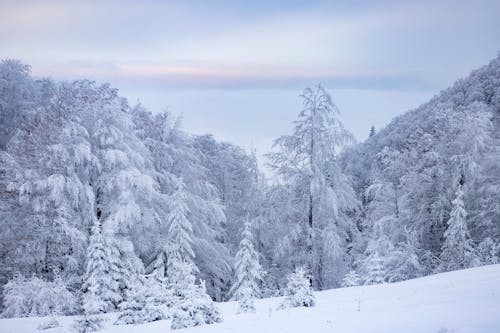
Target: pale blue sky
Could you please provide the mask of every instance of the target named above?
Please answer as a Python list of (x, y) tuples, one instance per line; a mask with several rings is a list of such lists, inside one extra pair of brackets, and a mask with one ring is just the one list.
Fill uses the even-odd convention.
[(332, 94), (341, 111), (341, 118), (360, 141), (365, 138), (371, 125), (380, 127), (388, 123), (392, 117), (418, 105), (453, 82), (494, 57), (500, 49), (500, 1), (293, 1), (6, 1), (0, 0), (0, 58), (18, 58), (32, 65), (33, 74), (63, 79), (86, 77), (110, 82), (133, 102), (138, 98), (153, 111), (167, 108), (175, 114), (183, 114), (185, 129), (197, 133), (213, 133), (217, 138), (232, 141), (245, 147), (255, 144), (260, 154), (268, 151), (273, 139), (287, 132), (300, 108), (299, 92), (306, 86), (322, 82)]

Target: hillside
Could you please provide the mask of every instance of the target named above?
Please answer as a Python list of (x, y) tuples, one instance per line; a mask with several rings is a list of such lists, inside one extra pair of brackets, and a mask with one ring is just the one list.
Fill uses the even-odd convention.
[[(438, 94), (428, 102), (395, 118), (392, 122), (362, 143), (346, 150), (340, 158), (344, 172), (352, 178), (354, 188), (363, 205), (363, 216), (359, 227), (367, 240), (361, 251), (368, 255), (358, 260), (357, 271), (365, 275), (371, 264), (370, 253), (378, 253), (385, 257), (399, 257), (398, 253), (414, 254), (414, 263), (402, 270), (399, 275), (416, 277), (438, 271), (447, 270), (442, 250), (445, 245), (445, 235), (453, 209), (453, 203), (460, 190), (466, 216), (466, 230), (463, 239), (469, 238), (471, 246), (482, 252), (483, 263), (489, 263), (485, 253), (497, 253), (498, 248), (488, 245), (500, 237), (499, 216), (500, 188), (500, 140), (500, 56), (488, 64), (474, 71), (467, 77), (456, 81), (454, 85)], [(391, 272), (402, 264), (391, 264), (389, 258), (386, 271)], [(451, 269), (465, 268), (469, 266), (462, 260)]]
[[(177, 332), (221, 333), (225, 332), (242, 333), (259, 332), (263, 333), (280, 332), (292, 333), (297, 332), (390, 333), (483, 333), (499, 332), (500, 328), (500, 265), (492, 265), (440, 274), (391, 284), (335, 289), (316, 293), (317, 305), (313, 308), (298, 308), (280, 311), (276, 310), (281, 298), (262, 299), (257, 302), (257, 313), (251, 314), (235, 315), (236, 306), (234, 302), (218, 303), (224, 318), (224, 323), (181, 330)], [(162, 321), (141, 325), (112, 326), (109, 320), (108, 325), (102, 333), (156, 333), (169, 331), (169, 321)], [(31, 333), (36, 331), (37, 325), (46, 319), (32, 317), (28, 318), (0, 319), (0, 326), (5, 333)], [(47, 333), (69, 332), (73, 317), (61, 317), (60, 321), (64, 327), (49, 329)]]

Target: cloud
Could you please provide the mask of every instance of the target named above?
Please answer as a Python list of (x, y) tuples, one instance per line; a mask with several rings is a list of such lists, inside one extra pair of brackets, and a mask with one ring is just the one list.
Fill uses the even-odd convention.
[(118, 64), (107, 62), (94, 63), (90, 62), (73, 61), (65, 63), (41, 64), (33, 64), (33, 74), (37, 76), (50, 76), (57, 79), (67, 80), (83, 78), (88, 78), (104, 82), (111, 82), (115, 85), (122, 86), (129, 86), (133, 85), (153, 89), (186, 89), (283, 88), (301, 89), (302, 87), (320, 82), (332, 88), (346, 88), (355, 87), (359, 89), (389, 89), (404, 90), (412, 88), (417, 89), (426, 85), (417, 79), (411, 71), (374, 70), (370, 71), (340, 70), (331, 71), (313, 70), (306, 70), (290, 68), (257, 67), (203, 66), (148, 64), (135, 63), (131, 64)]
[(423, 1), (416, 2), (375, 1), (368, 3), (356, 1), (347, 3), (290, 1), (243, 3), (218, 1), (208, 4), (201, 1), (122, 1), (10, 2), (0, 5), (6, 19), (0, 20), (0, 57), (18, 57), (31, 64), (37, 74), (67, 78), (83, 76), (129, 84), (134, 80), (139, 84), (168, 88), (195, 88), (296, 86), (321, 81), (334, 86), (352, 88), (414, 89), (444, 87), (458, 75), (466, 75), (468, 70), (485, 62), (497, 52), (495, 41), (500, 39), (500, 22), (495, 16), (500, 4), (487, 0), (481, 6), (461, 1)]

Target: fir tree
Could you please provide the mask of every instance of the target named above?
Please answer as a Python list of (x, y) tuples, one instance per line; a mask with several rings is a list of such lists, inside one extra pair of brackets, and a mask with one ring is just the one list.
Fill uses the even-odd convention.
[(85, 291), (83, 299), (83, 306), (84, 316), (75, 322), (74, 328), (77, 332), (82, 333), (90, 332), (100, 330), (103, 326), (104, 319), (99, 315), (106, 311), (107, 305), (103, 298), (107, 295), (106, 291), (108, 290), (111, 283), (106, 270), (104, 245), (99, 221), (96, 219), (92, 228), (90, 240), (87, 252), (87, 263), (85, 277)]
[(342, 285), (344, 287), (348, 287), (359, 286), (360, 284), (360, 278), (358, 274), (357, 274), (355, 270), (350, 270), (345, 276), (343, 280)]
[(174, 280), (176, 281), (173, 286), (177, 299), (174, 312), (172, 318), (171, 329), (177, 329), (221, 322), (222, 320), (219, 312), (211, 298), (207, 295), (204, 281), (199, 286), (195, 282), (195, 278), (193, 274), (193, 264), (185, 262), (175, 262), (173, 266), (175, 270)]
[(144, 314), (144, 310), (146, 302), (145, 298), (145, 294), (142, 286), (137, 285), (127, 290), (126, 295), (126, 299), (119, 305), (120, 314), (114, 324), (116, 325), (125, 324), (140, 324), (145, 322)]
[(176, 263), (183, 262), (192, 263), (195, 256), (192, 246), (192, 240), (191, 236), (193, 232), (192, 225), (186, 216), (189, 212), (187, 204), (187, 196), (182, 178), (178, 178), (177, 181), (176, 188), (173, 194), (171, 195), (169, 205), (170, 210), (166, 218), (169, 225), (168, 233), (170, 239), (167, 248), (167, 274), (169, 278), (175, 274), (173, 271), (173, 267)]
[(239, 301), (239, 307), (238, 312), (254, 312), (255, 308), (253, 303), (253, 299), (261, 295), (259, 285), (262, 281), (264, 273), (259, 262), (259, 254), (255, 251), (253, 243), (253, 237), (250, 228), (250, 223), (247, 219), (243, 233), (243, 238), (240, 243), (240, 247), (235, 259), (235, 276), (233, 286), (231, 292), (233, 296), (232, 298)]
[(481, 263), (486, 265), (491, 264), (495, 264), (499, 263), (498, 254), (500, 250), (500, 243), (493, 241), (492, 237), (488, 237), (479, 244), (478, 249), (478, 253)]
[(280, 308), (301, 307), (313, 307), (315, 304), (315, 297), (312, 289), (309, 282), (309, 278), (306, 273), (306, 270), (302, 267), (297, 267), (293, 273), (288, 276), (288, 282), (286, 290), (286, 296), (283, 302), (280, 306)]
[(384, 278), (385, 274), (384, 268), (384, 264), (383, 260), (377, 252), (376, 252), (368, 258), (366, 272), (365, 283), (363, 283), (367, 285), (376, 284), (381, 284), (385, 282)]
[(472, 265), (474, 258), (474, 250), (472, 246), (467, 226), (467, 213), (465, 209), (463, 197), (462, 185), (459, 185), (456, 194), (455, 198), (452, 203), (453, 207), (449, 219), (447, 223), (448, 227), (444, 234), (444, 241), (440, 258), (441, 263), (438, 269), (440, 271), (448, 271), (466, 268)]

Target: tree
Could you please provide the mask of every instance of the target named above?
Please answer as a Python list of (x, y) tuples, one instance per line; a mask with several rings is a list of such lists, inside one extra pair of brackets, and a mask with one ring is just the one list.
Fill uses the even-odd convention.
[(84, 285), (85, 291), (83, 299), (83, 310), (84, 314), (83, 318), (77, 319), (75, 322), (74, 328), (80, 333), (90, 332), (100, 330), (103, 326), (104, 319), (99, 315), (106, 311), (111, 306), (105, 301), (117, 297), (114, 292), (113, 282), (109, 277), (106, 267), (106, 260), (104, 246), (104, 242), (101, 233), (100, 223), (96, 220), (92, 228), (90, 240), (87, 252), (87, 262), (85, 276), (85, 283)]
[(364, 283), (368, 285), (375, 284), (381, 284), (385, 282), (384, 277), (385, 277), (385, 273), (383, 264), (383, 260), (376, 251), (373, 255), (368, 258), (368, 261), (366, 275), (364, 278)]
[(117, 319), (114, 324), (116, 325), (129, 324), (141, 324), (147, 321), (145, 317), (144, 310), (146, 303), (145, 294), (141, 287), (137, 285), (127, 290), (126, 294), (126, 298), (119, 306), (120, 313)]
[(445, 239), (442, 248), (440, 259), (441, 262), (438, 271), (448, 271), (466, 268), (474, 264), (475, 252), (472, 246), (467, 226), (467, 213), (464, 206), (463, 193), (461, 184), (459, 184), (455, 198), (452, 203), (453, 207), (448, 222), (447, 221), (448, 227), (444, 234)]
[[(344, 241), (352, 238), (355, 231), (350, 213), (358, 208), (358, 202), (349, 180), (344, 176), (336, 162), (336, 151), (352, 140), (352, 136), (344, 128), (338, 117), (339, 113), (330, 96), (320, 84), (313, 89), (307, 87), (301, 96), (303, 100), (304, 108), (299, 114), (292, 134), (280, 137), (274, 143), (273, 147), (279, 151), (268, 154), (270, 158), (270, 164), (284, 179), (295, 184), (300, 207), (303, 211), (298, 218), (306, 225), (304, 232), (305, 238), (305, 264), (312, 274), (310, 278), (311, 286), (314, 278), (316, 279), (315, 286), (319, 288), (339, 284), (345, 268), (343, 263), (347, 261), (345, 251), (347, 247)], [(326, 274), (323, 269), (338, 265), (340, 269), (336, 269), (341, 275), (325, 281)], [(321, 236), (315, 230), (325, 231)], [(328, 265), (324, 260), (329, 260)]]
[(452, 203), (453, 207), (450, 214), (450, 218), (448, 221), (448, 227), (444, 234), (444, 241), (441, 254), (439, 258), (441, 261), (438, 270), (445, 272), (469, 267), (474, 264), (475, 256), (475, 252), (470, 239), (469, 232), (467, 228), (467, 212), (464, 206), (464, 194), (462, 191), (462, 185), (459, 183), (455, 198)]
[(376, 131), (375, 126), (372, 125), (370, 129), (369, 137), (371, 138), (372, 137), (376, 134)]
[(302, 267), (297, 267), (293, 273), (288, 276), (288, 282), (286, 290), (286, 296), (279, 308), (300, 307), (313, 307), (315, 304), (315, 297), (312, 289), (309, 282), (309, 278), (306, 274), (307, 271)]
[(177, 329), (221, 322), (222, 319), (218, 310), (213, 302), (206, 292), (204, 282), (198, 285), (195, 282), (195, 278), (193, 274), (193, 265), (190, 263), (181, 261), (174, 264), (175, 272), (173, 288), (174, 294), (177, 298), (172, 318), (171, 329)]
[(500, 262), (498, 255), (500, 251), (500, 243), (495, 242), (492, 238), (488, 237), (479, 244), (478, 249), (478, 254), (482, 264), (496, 264)]
[(191, 236), (193, 232), (192, 226), (187, 217), (188, 212), (187, 200), (187, 196), (182, 178), (179, 178), (176, 184), (176, 188), (173, 194), (171, 195), (169, 205), (170, 210), (167, 216), (167, 222), (169, 225), (168, 233), (169, 239), (167, 258), (167, 273), (169, 277), (174, 276), (174, 265), (179, 262), (186, 262), (192, 264), (195, 256), (192, 246), (192, 240)]
[(261, 294), (259, 285), (262, 281), (264, 274), (259, 262), (259, 254), (255, 251), (253, 243), (253, 237), (250, 228), (250, 221), (246, 220), (245, 227), (243, 234), (243, 238), (240, 243), (240, 248), (237, 253), (235, 260), (235, 275), (233, 285), (230, 293), (233, 295), (232, 299), (239, 301), (239, 312), (254, 312), (255, 308), (253, 304), (253, 299), (260, 296)]
[(355, 270), (350, 270), (345, 276), (343, 280), (342, 285), (344, 287), (351, 287), (360, 285), (360, 278), (358, 274), (357, 274)]

